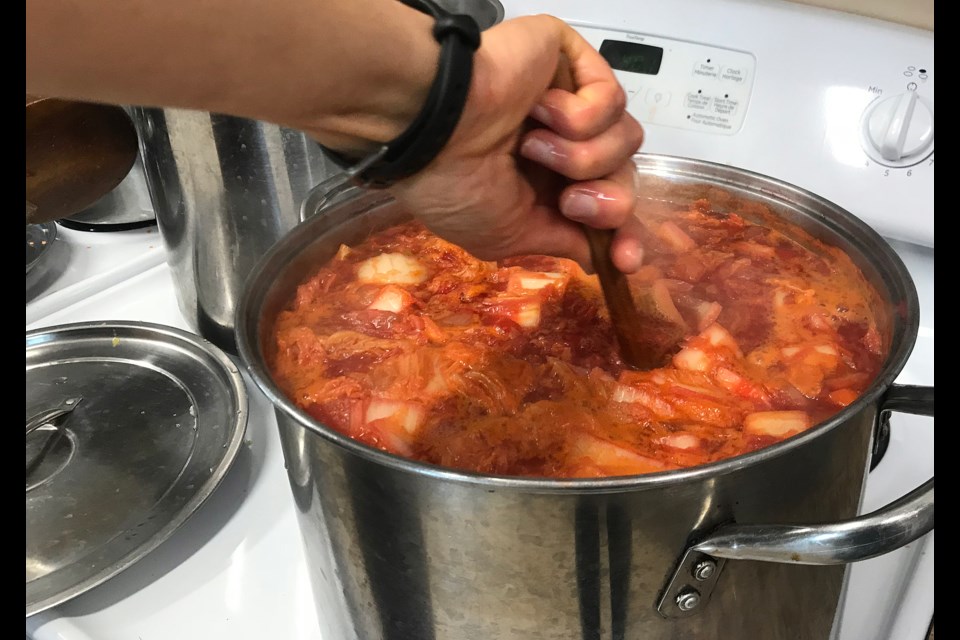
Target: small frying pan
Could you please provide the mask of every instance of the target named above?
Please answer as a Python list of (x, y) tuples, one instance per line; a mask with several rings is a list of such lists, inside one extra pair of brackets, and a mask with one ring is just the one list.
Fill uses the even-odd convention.
[(122, 107), (26, 95), (26, 224), (49, 222), (73, 215), (92, 205), (120, 184), (133, 167), (138, 151), (137, 133), (130, 117)]

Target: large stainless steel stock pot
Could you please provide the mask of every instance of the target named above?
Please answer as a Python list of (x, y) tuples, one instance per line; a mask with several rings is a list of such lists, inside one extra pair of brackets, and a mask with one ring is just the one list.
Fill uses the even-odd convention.
[(847, 564), (891, 551), (934, 529), (933, 480), (875, 513), (857, 516), (872, 458), (889, 411), (933, 415), (933, 389), (893, 383), (912, 351), (918, 329), (918, 301), (914, 284), (900, 259), (881, 237), (856, 217), (809, 192), (755, 173), (689, 159), (641, 154), (636, 157), (643, 198), (683, 202), (706, 196), (717, 210), (740, 210), (745, 203), (762, 203), (787, 225), (797, 225), (847, 252), (881, 294), (889, 355), (877, 380), (861, 397), (830, 420), (777, 445), (710, 465), (641, 476), (578, 480), (495, 477), (460, 472), (403, 459), (369, 448), (315, 421), (283, 396), (267, 370), (272, 322), (306, 274), (333, 256), (341, 243), (354, 244), (373, 231), (408, 217), (386, 193), (343, 193), (336, 204), (316, 190), (303, 204), (304, 220), (271, 249), (249, 278), (236, 320), (239, 349), (251, 375), (274, 404), (325, 637), (394, 640), (739, 639), (744, 638), (820, 640), (834, 635)]

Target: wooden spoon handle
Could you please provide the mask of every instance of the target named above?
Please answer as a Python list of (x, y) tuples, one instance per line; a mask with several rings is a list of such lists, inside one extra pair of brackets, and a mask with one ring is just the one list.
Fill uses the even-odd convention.
[[(592, 261), (600, 282), (605, 301), (624, 362), (632, 368), (646, 370), (655, 368), (661, 364), (659, 355), (652, 353), (639, 339), (641, 323), (626, 276), (613, 264), (611, 256), (611, 246), (615, 231), (608, 229), (597, 229), (583, 223), (582, 227), (589, 243)], [(552, 87), (575, 93), (576, 87), (569, 58), (561, 52)]]
[(611, 257), (611, 245), (614, 234), (613, 230), (599, 229), (582, 225), (590, 247), (592, 261), (600, 282), (605, 301), (624, 362), (629, 366), (636, 369), (647, 370), (660, 366), (660, 359), (647, 348), (639, 338), (640, 330), (642, 326), (626, 276), (613, 264)]

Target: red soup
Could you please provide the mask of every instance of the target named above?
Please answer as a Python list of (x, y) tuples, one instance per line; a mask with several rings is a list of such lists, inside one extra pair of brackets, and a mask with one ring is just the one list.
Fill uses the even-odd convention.
[(875, 317), (879, 297), (844, 253), (795, 230), (788, 235), (737, 214), (715, 212), (705, 200), (685, 209), (644, 214), (645, 266), (629, 280), (636, 295), (655, 302), (657, 312), (683, 329), (685, 336), (659, 369), (639, 373), (623, 367), (597, 281), (570, 260), (528, 255), (496, 263), (480, 261), (413, 222), (390, 228), (340, 252), (302, 284), (274, 327), (276, 352), (270, 364), (273, 376), (290, 399), (320, 422), (370, 446), (413, 459), (486, 474), (553, 477), (593, 477), (640, 474), (703, 464), (749, 452), (803, 432), (853, 402), (871, 383), (882, 365), (886, 347)]

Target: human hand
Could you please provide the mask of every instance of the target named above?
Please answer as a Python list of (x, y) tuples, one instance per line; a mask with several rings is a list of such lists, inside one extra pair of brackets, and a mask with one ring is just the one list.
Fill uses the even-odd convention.
[[(637, 221), (633, 214), (636, 198), (636, 170), (631, 158), (642, 142), (643, 130), (625, 110), (625, 95), (605, 60), (573, 28), (551, 16), (530, 16), (507, 21), (485, 32), (480, 49), (476, 53), (471, 89), (461, 120), (448, 145), (426, 169), (392, 187), (393, 195), (434, 232), (466, 249), (483, 260), (523, 254), (547, 254), (572, 258), (590, 270), (590, 251), (580, 223), (616, 230), (611, 250), (614, 264), (625, 273), (637, 270), (642, 260)], [(561, 55), (567, 56), (577, 89), (575, 94), (555, 87), (554, 77)]]

